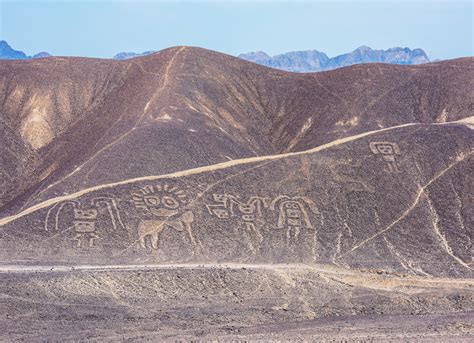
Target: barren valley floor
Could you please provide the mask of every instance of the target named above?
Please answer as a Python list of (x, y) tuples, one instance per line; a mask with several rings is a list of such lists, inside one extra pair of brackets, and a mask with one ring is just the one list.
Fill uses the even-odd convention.
[(322, 340), (327, 339), (411, 341), (429, 341), (433, 339), (456, 342), (472, 340), (474, 324), (473, 300), (474, 280), (393, 275), (379, 271), (358, 271), (326, 265), (271, 264), (259, 265), (230, 263), (226, 264), (194, 264), (74, 266), (3, 266), (0, 270), (0, 305), (5, 316), (0, 320), (0, 340), (57, 340), (78, 339), (107, 341), (126, 340), (190, 340), (194, 339), (251, 340)]

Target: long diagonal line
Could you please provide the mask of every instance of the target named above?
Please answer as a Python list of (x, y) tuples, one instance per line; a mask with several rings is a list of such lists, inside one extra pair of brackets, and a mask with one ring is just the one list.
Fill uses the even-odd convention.
[[(367, 136), (400, 128), (426, 124), (413, 123), (409, 123), (387, 128), (371, 131), (348, 137), (342, 138), (306, 151), (296, 152), (265, 156), (238, 159), (207, 166), (200, 167), (172, 173), (168, 174), (145, 176), (127, 179), (116, 182), (99, 185), (81, 190), (70, 194), (49, 199), (32, 206), (16, 214), (0, 219), (0, 226), (3, 226), (24, 216), (63, 201), (75, 199), (91, 192), (112, 188), (118, 186), (144, 181), (150, 181), (171, 178), (176, 178), (189, 176), (203, 173), (216, 171), (236, 166), (266, 161), (279, 159), (296, 156), (301, 156), (325, 150), (342, 144), (360, 139)], [(452, 123), (431, 124), (429, 125), (447, 125)]]
[[(458, 159), (440, 172), (424, 185), (419, 188), (414, 200), (412, 204), (396, 219), (389, 225), (354, 246), (348, 251), (336, 258), (340, 259), (355, 251), (371, 241), (384, 234), (395, 227), (398, 223), (408, 216), (417, 205), (424, 194), (426, 189), (433, 183), (439, 179), (454, 167), (465, 160), (472, 155), (474, 151), (471, 152), (462, 157), (463, 158)], [(456, 258), (457, 261), (465, 267), (471, 269), (467, 264), (462, 262), (460, 259)]]
[[(49, 185), (44, 189), (36, 194), (38, 196), (60, 183), (74, 175), (79, 171), (87, 164), (94, 159), (99, 155), (123, 140), (125, 138), (137, 129), (143, 121), (145, 117), (149, 110), (149, 106), (157, 97), (168, 85), (169, 81), (169, 77), (170, 71), (173, 65), (176, 58), (187, 47), (181, 47), (173, 56), (168, 63), (166, 67), (163, 75), (159, 75), (155, 73), (151, 72), (145, 70), (142, 65), (134, 62), (131, 64), (139, 66), (141, 70), (145, 73), (149, 73), (155, 75), (162, 76), (163, 80), (161, 85), (152, 96), (146, 105), (142, 113), (134, 125), (131, 129), (125, 132), (104, 146), (95, 153), (89, 158), (71, 172), (59, 180)], [(119, 118), (104, 134), (104, 136), (95, 144), (97, 145), (102, 140), (121, 118)]]

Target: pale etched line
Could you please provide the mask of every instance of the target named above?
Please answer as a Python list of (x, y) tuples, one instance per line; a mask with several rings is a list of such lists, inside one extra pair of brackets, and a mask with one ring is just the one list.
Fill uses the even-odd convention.
[[(120, 122), (126, 112), (122, 112), (118, 119), (108, 128), (104, 134), (94, 146), (94, 147), (100, 144), (100, 143), (107, 135), (116, 125), (116, 124)], [(143, 73), (147, 74), (151, 74), (159, 77), (163, 75), (161, 75), (157, 73), (146, 71), (141, 64), (131, 61), (130, 60), (130, 65), (134, 65), (139, 67)], [(141, 117), (139, 118), (142, 118), (144, 113), (147, 109), (149, 104), (149, 101), (146, 105)]]
[[(74, 174), (78, 171), (86, 164), (90, 161), (90, 158), (72, 172), (60, 180), (48, 186), (44, 189), (39, 188), (31, 198), (39, 196), (45, 192), (46, 190), (63, 181)], [(105, 132), (102, 136), (93, 146), (90, 150), (94, 150), (102, 141), (108, 134), (122, 119), (125, 113), (126, 112), (122, 112), (120, 116), (114, 122)], [(125, 75), (129, 70), (131, 65), (139, 65), (135, 63), (126, 61), (129, 63)], [(27, 201), (23, 206), (19, 209), (22, 210), (30, 204), (30, 201)], [(79, 117), (78, 119), (70, 125), (77, 123), (80, 119)], [(94, 169), (90, 168), (88, 172), (89, 173)], [(85, 180), (88, 174), (82, 178)], [(143, 71), (145, 70), (140, 66)]]
[(288, 152), (292, 150), (294, 146), (300, 142), (304, 137), (307, 132), (312, 126), (313, 122), (313, 118), (309, 117), (305, 122), (300, 130), (296, 136), (292, 139), (288, 145), (288, 147), (284, 149), (284, 152)]
[[(458, 211), (454, 212), (458, 220), (463, 232), (469, 232), (464, 223), (464, 220), (461, 214), (462, 212), (463, 207), (463, 203), (460, 196), (454, 186), (454, 184), (451, 180), (451, 187), (456, 200), (456, 202), (458, 206)], [(466, 237), (468, 238), (469, 242), (471, 241), (471, 237), (472, 236), (468, 235)]]
[(24, 210), (17, 214), (0, 219), (0, 226), (19, 218), (25, 215), (54, 204), (63, 201), (77, 198), (87, 193), (117, 186), (131, 183), (169, 178), (173, 178), (192, 175), (210, 171), (214, 171), (243, 164), (248, 164), (257, 162), (307, 154), (319, 151), (364, 137), (372, 134), (386, 131), (403, 127), (419, 125), (418, 123), (410, 123), (368, 132), (340, 139), (334, 141), (306, 151), (256, 157), (237, 159), (208, 166), (200, 167), (172, 173), (168, 174), (138, 177), (107, 184), (98, 185), (67, 195), (52, 198)]
[[(443, 176), (447, 172), (452, 168), (457, 165), (468, 157), (472, 155), (474, 151), (473, 151), (459, 158), (454, 162), (444, 169), (423, 186), (419, 188), (414, 201), (410, 207), (401, 214), (398, 218), (385, 228), (379, 231), (361, 242), (353, 247), (347, 252), (338, 257), (338, 259), (342, 258), (347, 255), (353, 252), (374, 239), (385, 233), (394, 227), (398, 223), (406, 217), (418, 204), (420, 199), (425, 192), (425, 189), (431, 185), (434, 182)], [(469, 269), (473, 269), (463, 262), (462, 265)]]
[(335, 252), (333, 257), (332, 258), (333, 263), (337, 263), (336, 260), (337, 256), (341, 253), (341, 249), (342, 237), (343, 236), (342, 232), (339, 232), (336, 242), (336, 252)]
[(402, 255), (397, 252), (395, 248), (388, 240), (386, 236), (383, 236), (384, 241), (385, 241), (387, 246), (392, 253), (397, 257), (402, 267), (408, 271), (412, 271), (408, 266), (408, 262), (404, 259)]
[(106, 295), (111, 295), (117, 302), (118, 303), (126, 307), (131, 307), (130, 304), (129, 304), (125, 302), (115, 293), (113, 288), (111, 284), (104, 279), (106, 278), (102, 278), (102, 282), (103, 282), (105, 287), (102, 287), (99, 280), (91, 275), (87, 275), (87, 278), (91, 280), (88, 282), (86, 278), (82, 278), (82, 282), (91, 288), (97, 290), (97, 291)]
[(431, 276), (431, 275), (422, 270), (420, 267), (417, 267), (413, 266), (413, 262), (412, 262), (405, 258), (403, 256), (396, 248), (393, 244), (390, 243), (386, 236), (383, 237), (389, 249), (399, 260), (401, 265), (406, 269), (411, 272), (416, 271), (426, 276)]
[[(254, 264), (246, 263), (230, 262), (228, 263), (178, 263), (156, 264), (121, 264), (97, 265), (0, 265), (0, 273), (38, 273), (42, 272), (47, 273), (53, 272), (58, 273), (64, 273), (80, 271), (96, 272), (119, 271), (165, 270), (186, 269), (203, 269), (234, 270), (257, 269), (280, 271), (308, 271), (333, 275), (359, 276), (368, 275), (375, 277), (373, 274), (362, 271), (343, 268), (327, 264), (280, 263), (270, 263)], [(428, 284), (452, 284), (465, 285), (469, 287), (474, 287), (474, 279), (470, 278), (455, 279), (451, 278), (425, 277), (412, 275), (401, 277), (392, 274), (389, 279), (404, 281), (408, 282), (417, 281)], [(384, 277), (379, 278), (384, 279)]]
[(114, 291), (119, 289), (115, 283), (106, 276), (103, 276), (100, 281), (96, 279), (96, 283), (102, 282), (103, 283), (105, 287), (102, 287), (98, 285), (98, 289), (102, 289), (103, 290), (105, 294), (110, 294), (116, 301), (118, 303), (126, 307), (132, 308), (131, 304), (130, 304), (122, 299), (122, 298)]
[[(162, 84), (147, 103), (141, 115), (133, 127), (103, 147), (99, 150), (92, 156), (88, 160), (84, 162), (70, 173), (64, 177), (48, 186), (42, 191), (37, 194), (38, 197), (43, 193), (74, 175), (79, 171), (87, 164), (94, 159), (104, 151), (108, 149), (116, 144), (122, 140), (132, 132), (142, 123), (143, 119), (148, 112), (150, 103), (156, 98), (157, 94), (161, 93), (165, 89), (169, 82), (169, 73), (171, 66), (172, 66), (177, 55), (179, 55), (186, 47), (183, 46), (175, 53), (168, 63), (166, 67), (165, 72), (163, 75), (163, 82)], [(154, 73), (148, 72), (139, 64), (134, 63), (135, 65), (139, 65), (143, 72), (150, 73), (154, 75), (159, 75)], [(106, 135), (107, 134), (111, 128), (106, 131)]]
[[(413, 74), (410, 76), (408, 80), (400, 85), (401, 84), (399, 84), (392, 88), (384, 92), (378, 97), (371, 102), (361, 111), (361, 115), (365, 114), (374, 106), (381, 100), (390, 93), (409, 84), (415, 77), (419, 73), (415, 70)], [(412, 118), (415, 119), (416, 121), (416, 118)]]
[(445, 234), (442, 233), (440, 228), (438, 224), (439, 220), (439, 217), (430, 199), (429, 193), (425, 188), (424, 193), (433, 218), (432, 219), (433, 229), (435, 233), (440, 239), (440, 243), (442, 247), (448, 255), (455, 259), (458, 263), (471, 270), (470, 266), (454, 254), (452, 249), (449, 244), (446, 238)]
[[(74, 199), (91, 192), (133, 183), (144, 181), (150, 181), (171, 178), (175, 178), (189, 176), (206, 172), (211, 172), (239, 165), (249, 164), (263, 161), (274, 160), (289, 157), (306, 155), (317, 152), (374, 134), (388, 131), (400, 128), (426, 124), (412, 123), (409, 123), (367, 132), (339, 139), (305, 151), (254, 157), (232, 160), (212, 165), (189, 169), (182, 171), (166, 174), (137, 177), (106, 184), (102, 184), (81, 190), (70, 194), (52, 198), (32, 206), (16, 214), (0, 219), (0, 227), (26, 215), (62, 201)], [(431, 124), (434, 125), (446, 125), (450, 123)]]
[(328, 93), (332, 95), (336, 98), (343, 102), (345, 106), (348, 106), (348, 104), (346, 100), (339, 95), (335, 93), (328, 88), (322, 84), (317, 75), (316, 73), (314, 79), (316, 80), (320, 87), (327, 91)]
[[(305, 136), (307, 132), (311, 127), (313, 123), (312, 121), (313, 117), (309, 117), (303, 125), (296, 137), (292, 139), (288, 146), (284, 150), (285, 153), (291, 151), (292, 148), (302, 140)], [(323, 89), (334, 97), (340, 100), (345, 106), (346, 107), (348, 107), (347, 101), (343, 98), (337, 94), (330, 90), (325, 86), (323, 85), (317, 76), (314, 78), (319, 85)]]
[(337, 257), (339, 259), (354, 251), (358, 249), (370, 241), (371, 241), (376, 238), (388, 231), (399, 222), (403, 219), (415, 208), (419, 201), (423, 193), (423, 189), (419, 189), (419, 190), (412, 205), (400, 216), (397, 219), (384, 229), (378, 232), (354, 246), (347, 252)]

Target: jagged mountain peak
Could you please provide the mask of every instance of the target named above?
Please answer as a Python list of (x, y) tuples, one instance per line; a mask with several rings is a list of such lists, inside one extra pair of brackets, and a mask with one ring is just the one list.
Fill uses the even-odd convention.
[(0, 59), (24, 59), (28, 58), (26, 54), (21, 51), (14, 50), (5, 40), (1, 40), (0, 43)]
[(0, 60), (15, 60), (20, 59), (41, 58), (50, 57), (51, 55), (49, 53), (45, 52), (41, 52), (32, 56), (27, 56), (23, 51), (19, 51), (15, 50), (9, 45), (7, 41), (1, 39), (0, 44)]
[(330, 70), (355, 64), (366, 63), (375, 63), (373, 62), (396, 64), (417, 64), (428, 63), (429, 59), (424, 51), (418, 48), (414, 49), (396, 47), (385, 50), (375, 50), (367, 46), (361, 46), (351, 52), (330, 58), (325, 54), (316, 50), (300, 51), (295, 51), (282, 54), (272, 57), (260, 58), (254, 53), (249, 53), (238, 56), (244, 59), (273, 68), (295, 72), (312, 72)]

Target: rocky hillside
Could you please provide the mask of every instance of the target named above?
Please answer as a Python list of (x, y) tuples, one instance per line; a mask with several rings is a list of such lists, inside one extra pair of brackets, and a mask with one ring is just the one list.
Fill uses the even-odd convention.
[(418, 66), (400, 66), (381, 64), (364, 64), (347, 69), (309, 75), (293, 74), (272, 70), (229, 56), (202, 49), (182, 47), (169, 49), (142, 58), (122, 61), (76, 58), (51, 58), (35, 61), (4, 61), (0, 63), (0, 81), (2, 105), (2, 159), (4, 188), (1, 203), (4, 211), (12, 210), (22, 203), (31, 203), (49, 196), (72, 191), (80, 184), (84, 187), (136, 177), (173, 172), (239, 158), (305, 150), (348, 136), (405, 123), (432, 123), (459, 120), (472, 114), (473, 93), (469, 87), (459, 89), (456, 85), (472, 83), (471, 58)]
[(0, 295), (4, 317), (0, 318), (0, 339), (34, 340), (39, 331), (43, 339), (154, 340), (230, 337), (261, 339), (269, 334), (280, 340), (333, 336), (343, 333), (355, 339), (411, 339), (470, 340), (474, 282), (472, 253), (474, 146), (474, 58), (467, 58), (419, 65), (361, 64), (320, 73), (288, 73), (201, 48), (174, 47), (146, 56), (121, 61), (99, 59), (54, 57), (31, 60), (0, 61)]

